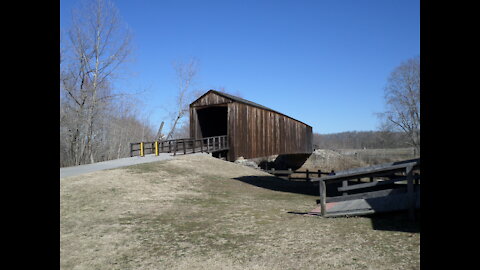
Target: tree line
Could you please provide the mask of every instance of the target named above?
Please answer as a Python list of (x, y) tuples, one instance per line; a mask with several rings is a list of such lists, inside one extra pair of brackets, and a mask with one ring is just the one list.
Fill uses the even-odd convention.
[(315, 149), (372, 149), (395, 148), (411, 147), (408, 136), (404, 132), (381, 131), (348, 131), (345, 132), (326, 134), (313, 133), (313, 143)]
[(140, 99), (138, 95), (119, 90), (115, 86), (115, 78), (120, 72), (120, 67), (128, 60), (131, 50), (131, 31), (122, 23), (117, 9), (111, 2), (99, 0), (81, 2), (79, 6), (72, 11), (72, 23), (70, 28), (61, 34), (60, 41), (60, 167), (71, 166), (102, 161), (117, 158), (129, 156), (129, 142), (153, 139), (154, 133), (146, 118), (135, 104)]

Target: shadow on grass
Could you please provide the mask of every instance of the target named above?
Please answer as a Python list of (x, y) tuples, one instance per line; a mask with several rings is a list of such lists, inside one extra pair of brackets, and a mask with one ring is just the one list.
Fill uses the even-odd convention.
[(414, 233), (420, 233), (420, 210), (416, 210), (416, 217), (414, 221), (410, 220), (408, 217), (408, 213), (405, 209), (405, 211), (398, 211), (381, 213), (373, 214), (366, 216), (371, 219), (372, 227), (375, 230), (390, 231), (394, 231)]
[(243, 177), (232, 178), (234, 179), (248, 184), (267, 189), (275, 191), (294, 193), (308, 195), (319, 196), (318, 183), (315, 183), (303, 181), (292, 181), (272, 176), (241, 176)]
[[(318, 182), (296, 181), (288, 180), (272, 176), (243, 176), (232, 179), (259, 187), (275, 191), (276, 191), (315, 196), (319, 196), (319, 191)], [(408, 211), (399, 211), (366, 215), (364, 217), (371, 219), (372, 227), (375, 230), (394, 231), (416, 233), (420, 233), (420, 211), (417, 210), (415, 221), (411, 221), (408, 217)], [(336, 187), (340, 186), (342, 183), (338, 183), (335, 187), (331, 184), (327, 186), (327, 197), (338, 196), (339, 194)], [(290, 214), (304, 215), (308, 212), (296, 212), (290, 211)], [(314, 208), (315, 200), (312, 200), (312, 209)]]
[[(273, 176), (243, 176), (241, 177), (233, 178), (233, 179), (249, 184), (259, 187), (271, 190), (285, 192), (315, 196), (319, 196), (319, 187), (318, 182), (308, 182), (304, 180), (289, 180)], [(341, 186), (341, 183), (337, 183), (333, 184), (329, 184), (327, 190), (327, 196), (338, 196), (339, 192), (337, 191), (337, 187)]]

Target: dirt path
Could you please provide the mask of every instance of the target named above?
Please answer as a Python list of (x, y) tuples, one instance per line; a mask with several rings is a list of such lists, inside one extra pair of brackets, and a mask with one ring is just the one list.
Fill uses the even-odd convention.
[(65, 177), (74, 176), (91, 172), (122, 167), (127, 166), (138, 164), (147, 163), (164, 160), (170, 159), (174, 158), (173, 154), (165, 153), (160, 153), (159, 156), (151, 155), (146, 155), (143, 157), (134, 157), (124, 158), (96, 163), (69, 167), (60, 168), (60, 179)]

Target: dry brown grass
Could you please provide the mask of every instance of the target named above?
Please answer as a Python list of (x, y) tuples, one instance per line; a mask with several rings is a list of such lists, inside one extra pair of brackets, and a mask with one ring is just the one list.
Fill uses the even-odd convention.
[(373, 219), (365, 217), (331, 219), (298, 215), (288, 212), (307, 212), (315, 207), (316, 196), (267, 189), (238, 180), (246, 176), (267, 176), (263, 172), (203, 155), (195, 156), (184, 156), (170, 160), (93, 173), (62, 179), (60, 184), (61, 206), (60, 262), (62, 269), (406, 269), (419, 268), (419, 233), (405, 232), (402, 226), (418, 226), (406, 223), (401, 217), (391, 222), (387, 219)]
[(339, 149), (335, 151), (346, 157), (351, 158), (355, 160), (363, 162), (368, 165), (373, 165), (404, 160), (416, 158), (419, 157), (414, 155), (414, 148), (394, 148), (390, 149)]

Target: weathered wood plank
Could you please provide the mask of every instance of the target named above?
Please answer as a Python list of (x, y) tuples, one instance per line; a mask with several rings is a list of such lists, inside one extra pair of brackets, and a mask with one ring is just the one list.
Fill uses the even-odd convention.
[(404, 170), (406, 170), (407, 186), (408, 205), (409, 217), (412, 221), (413, 220), (415, 219), (415, 198), (414, 194), (413, 175), (413, 166), (409, 166)]
[(379, 197), (390, 195), (392, 195), (402, 193), (406, 193), (408, 189), (404, 188), (394, 188), (390, 189), (385, 189), (377, 191), (373, 191), (361, 193), (347, 195), (343, 196), (327, 197), (326, 200), (327, 203), (344, 201), (358, 199), (365, 199)]
[[(347, 193), (345, 189), (349, 188), (348, 187), (348, 182), (349, 181), (345, 180), (343, 181), (342, 182), (342, 187), (337, 190), (342, 191), (343, 191), (342, 195), (348, 195), (348, 191)], [(341, 189), (343, 190), (340, 190)]]
[(321, 215), (324, 216), (325, 216), (327, 212), (326, 209), (326, 186), (324, 181), (320, 181), (319, 184), (320, 203), (321, 211)]
[[(340, 172), (335, 175), (322, 177), (321, 180), (333, 182), (354, 179), (361, 177), (369, 177), (373, 175), (377, 175), (379, 176), (383, 174), (389, 174), (393, 172), (399, 171), (403, 171), (406, 167), (411, 166), (414, 168), (419, 166), (419, 158), (417, 161), (413, 161), (406, 163), (394, 164), (393, 166), (391, 163), (374, 166), (369, 167), (365, 167), (353, 172)], [(312, 178), (312, 181), (319, 181), (321, 178)]]
[(348, 191), (355, 190), (372, 187), (378, 186), (391, 184), (396, 182), (403, 181), (407, 180), (407, 177), (399, 177), (399, 178), (381, 181), (377, 181), (359, 184), (352, 185), (348, 186), (343, 186), (338, 188), (338, 191)]
[[(390, 195), (364, 199), (359, 199), (349, 200), (338, 202), (333, 202), (328, 204), (329, 209), (326, 217), (342, 216), (349, 215), (359, 215), (363, 213), (378, 213), (385, 212), (402, 210), (406, 210), (410, 208), (408, 194), (404, 192)], [(419, 191), (412, 193), (414, 197), (419, 197)], [(420, 204), (418, 203), (414, 205), (414, 208), (419, 208)]]

